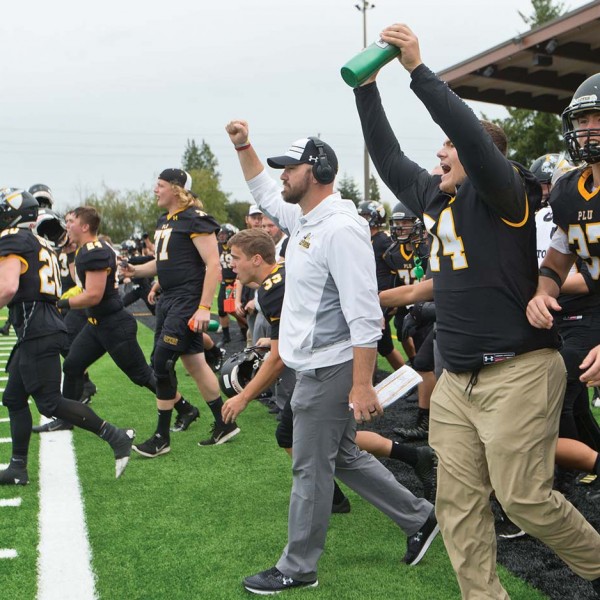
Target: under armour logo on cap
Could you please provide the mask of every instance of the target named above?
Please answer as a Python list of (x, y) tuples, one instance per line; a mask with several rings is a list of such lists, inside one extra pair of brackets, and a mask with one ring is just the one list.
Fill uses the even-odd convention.
[[(284, 155), (275, 157), (267, 158), (267, 162), (270, 167), (277, 169), (282, 169), (289, 165), (306, 164), (313, 164), (318, 162), (319, 158), (319, 150), (311, 138), (301, 138), (293, 143)], [(323, 150), (327, 158), (328, 163), (336, 174), (338, 170), (338, 159), (332, 147), (323, 142)]]

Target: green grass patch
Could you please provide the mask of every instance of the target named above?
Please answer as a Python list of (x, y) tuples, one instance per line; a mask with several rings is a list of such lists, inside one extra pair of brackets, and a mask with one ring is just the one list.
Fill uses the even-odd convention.
[[(286, 541), (288, 501), (291, 483), (290, 458), (277, 446), (274, 436), (276, 421), (260, 403), (253, 402), (238, 421), (242, 431), (232, 442), (216, 447), (198, 447), (197, 442), (207, 436), (213, 419), (192, 382), (179, 366), (178, 373), (181, 392), (201, 409), (201, 418), (186, 432), (172, 435), (172, 453), (152, 460), (133, 455), (127, 470), (120, 480), (114, 480), (114, 463), (111, 451), (99, 438), (77, 429), (74, 436), (99, 598), (103, 600), (170, 600), (250, 598), (240, 585), (243, 577), (274, 565)], [(319, 588), (286, 592), (286, 597), (309, 596), (316, 599), (354, 600), (401, 597), (405, 600), (445, 600), (461, 597), (440, 535), (420, 565), (411, 568), (400, 562), (405, 550), (405, 537), (393, 522), (349, 490), (352, 513), (332, 516), (325, 552), (319, 564)], [(38, 508), (37, 437), (31, 438), (30, 485), (17, 491), (25, 500), (21, 509), (0, 509), (0, 547), (17, 547), (22, 557), (12, 561), (0, 561), (0, 598), (34, 600), (36, 591), (37, 512)], [(99, 390), (91, 406), (100, 416), (118, 425), (136, 428), (139, 442), (153, 433), (156, 421), (155, 400), (147, 390), (133, 385), (106, 356), (91, 368), (91, 375)], [(501, 578), (511, 597), (528, 600), (545, 597), (500, 567)], [(138, 337), (148, 357), (151, 349), (152, 333), (140, 324)], [(8, 463), (9, 445), (3, 445), (0, 461)], [(13, 497), (15, 489), (0, 488), (0, 497)], [(0, 424), (0, 435), (8, 436), (8, 424)]]

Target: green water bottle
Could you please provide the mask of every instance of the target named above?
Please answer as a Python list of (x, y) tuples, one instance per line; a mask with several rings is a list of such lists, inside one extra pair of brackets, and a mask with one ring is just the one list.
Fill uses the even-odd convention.
[(207, 331), (211, 332), (215, 332), (219, 330), (220, 325), (219, 321), (211, 319), (209, 322), (208, 326)]
[(400, 54), (400, 49), (380, 39), (373, 43), (349, 60), (341, 69), (341, 75), (344, 81), (350, 86), (354, 88), (359, 86), (363, 83), (375, 72)]

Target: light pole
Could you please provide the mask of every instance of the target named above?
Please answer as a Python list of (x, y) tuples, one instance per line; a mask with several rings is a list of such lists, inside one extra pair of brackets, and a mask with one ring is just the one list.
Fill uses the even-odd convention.
[[(367, 45), (367, 10), (375, 8), (375, 5), (367, 0), (362, 0), (359, 3), (355, 4), (355, 8), (361, 12), (363, 16), (363, 50)], [(365, 143), (364, 150), (364, 201), (368, 201), (370, 196), (369, 192), (370, 174), (370, 161), (367, 148)]]

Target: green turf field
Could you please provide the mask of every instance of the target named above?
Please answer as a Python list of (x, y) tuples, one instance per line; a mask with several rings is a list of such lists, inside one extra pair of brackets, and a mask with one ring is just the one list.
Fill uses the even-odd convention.
[[(172, 453), (153, 460), (134, 455), (122, 479), (115, 480), (112, 454), (106, 445), (86, 431), (76, 431), (74, 437), (90, 541), (98, 596), (102, 600), (151, 600), (230, 599), (251, 597), (241, 586), (241, 578), (274, 565), (286, 540), (287, 505), (291, 480), (289, 457), (277, 447), (274, 437), (276, 421), (260, 403), (253, 403), (238, 421), (243, 432), (224, 446), (199, 448), (196, 442), (207, 435), (212, 421), (207, 408), (201, 405), (201, 418), (186, 432), (172, 435)], [(352, 513), (332, 516), (325, 553), (320, 561), (319, 588), (286, 592), (287, 597), (306, 597), (338, 600), (394, 598), (428, 600), (459, 598), (458, 588), (440, 536), (419, 566), (407, 567), (400, 562), (405, 550), (405, 537), (392, 522), (351, 492)], [(37, 461), (39, 442), (35, 435), (32, 439), (29, 468), (31, 483), (26, 488), (0, 488), (0, 499), (21, 495), (23, 502), (20, 508), (0, 508), (0, 548), (16, 548), (20, 557), (10, 560), (0, 560), (0, 599), (5, 600), (33, 600), (36, 596), (38, 486)], [(93, 366), (91, 374), (99, 389), (92, 406), (101, 416), (121, 426), (135, 427), (141, 442), (154, 431), (155, 419), (154, 401), (149, 392), (130, 383), (106, 357)], [(526, 600), (545, 597), (500, 568), (502, 580), (513, 600)], [(181, 392), (195, 403), (200, 403), (191, 379), (179, 371)], [(139, 339), (148, 355), (151, 347), (152, 333), (140, 324)], [(10, 444), (1, 444), (0, 464), (10, 459)], [(0, 422), (0, 437), (10, 436), (8, 424)], [(1, 408), (0, 416), (6, 417), (6, 409)]]

